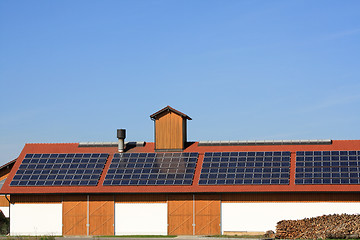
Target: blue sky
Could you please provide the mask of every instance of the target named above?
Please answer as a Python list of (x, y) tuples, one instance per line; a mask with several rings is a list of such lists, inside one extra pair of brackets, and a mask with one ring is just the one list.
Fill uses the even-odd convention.
[(301, 0), (295, 1), (280, 0), (222, 1), (200, 0), (194, 1), (104, 0), (21, 1), (1, 0), (0, 5), (0, 165), (17, 157), (26, 143), (44, 143), (94, 141), (116, 141), (116, 128), (126, 128), (128, 141), (153, 141), (153, 123), (148, 116), (168, 105), (189, 115), (193, 120), (188, 123), (188, 140), (195, 140), (344, 139), (360, 139), (360, 1)]

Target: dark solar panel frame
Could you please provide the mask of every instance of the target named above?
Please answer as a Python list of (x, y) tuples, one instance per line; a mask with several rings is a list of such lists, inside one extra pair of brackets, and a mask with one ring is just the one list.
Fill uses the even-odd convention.
[(27, 153), (9, 186), (96, 186), (97, 184), (106, 162), (109, 154), (105, 153), (85, 153), (77, 154), (70, 153), (68, 154), (28, 154)]
[(290, 152), (281, 152), (277, 151), (275, 152), (207, 152), (205, 153), (199, 181), (199, 185), (288, 185), (290, 176)]
[(350, 151), (300, 151), (296, 152), (296, 163), (295, 184), (302, 185), (327, 184), (360, 184), (360, 151), (352, 150)]
[(186, 152), (180, 153), (170, 153), (118, 153), (114, 155), (103, 184), (105, 186), (115, 186), (122, 185), (120, 186), (135, 185), (191, 185), (192, 183), (198, 158), (198, 153), (190, 153)]

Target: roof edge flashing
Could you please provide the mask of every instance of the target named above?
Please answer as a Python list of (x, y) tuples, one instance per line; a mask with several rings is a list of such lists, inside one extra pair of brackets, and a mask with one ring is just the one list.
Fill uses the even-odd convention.
[(256, 140), (248, 141), (244, 140), (238, 141), (199, 141), (198, 146), (236, 146), (257, 145), (330, 145), (332, 144), (332, 140), (328, 139), (324, 139), (322, 140)]

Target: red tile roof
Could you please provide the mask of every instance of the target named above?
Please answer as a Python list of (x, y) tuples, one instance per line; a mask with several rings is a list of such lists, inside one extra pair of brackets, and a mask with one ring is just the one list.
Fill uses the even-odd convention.
[[(42, 193), (46, 194), (57, 193), (167, 193), (186, 192), (190, 193), (207, 192), (300, 192), (316, 192), (320, 191), (325, 192), (349, 192), (360, 191), (360, 185), (351, 184), (333, 185), (295, 185), (294, 181), (295, 177), (295, 151), (309, 151), (360, 150), (360, 140), (333, 140), (331, 145), (288, 145), (226, 146), (198, 146), (197, 142), (190, 144), (183, 152), (199, 152), (199, 157), (195, 172), (193, 184), (190, 186), (103, 186), (104, 179), (114, 153), (117, 153), (117, 147), (79, 147), (78, 143), (40, 144), (26, 144), (2, 188), (0, 193), (17, 194), (38, 194)], [(230, 152), (234, 151), (291, 151), (290, 185), (226, 185), (208, 186), (198, 185), (200, 174), (205, 152)], [(109, 153), (109, 157), (106, 164), (97, 186), (62, 186), (40, 187), (22, 187), (9, 185), (25, 156), (27, 153)], [(127, 152), (149, 153), (154, 152), (154, 143), (146, 143), (145, 146), (132, 148)]]

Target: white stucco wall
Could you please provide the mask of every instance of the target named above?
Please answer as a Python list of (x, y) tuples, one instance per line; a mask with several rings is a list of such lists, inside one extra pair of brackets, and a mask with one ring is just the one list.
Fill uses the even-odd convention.
[(275, 231), (276, 225), (277, 222), (283, 220), (293, 220), (319, 216), (326, 214), (340, 214), (344, 213), (351, 214), (356, 214), (360, 213), (360, 203), (343, 203), (335, 202), (297, 203), (291, 202), (293, 203), (221, 203), (222, 232), (227, 231), (264, 231), (271, 230)]
[(10, 204), (10, 235), (62, 235), (62, 204)]
[(167, 203), (115, 203), (115, 235), (167, 235)]
[(9, 216), (9, 207), (0, 207), (0, 209), (3, 213), (6, 218), (10, 217)]

